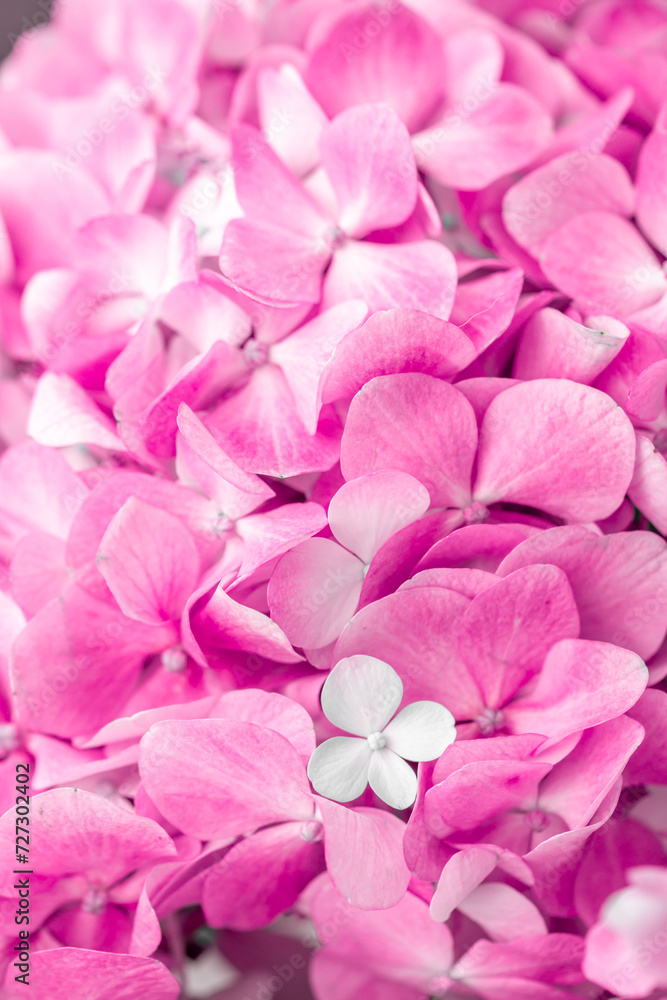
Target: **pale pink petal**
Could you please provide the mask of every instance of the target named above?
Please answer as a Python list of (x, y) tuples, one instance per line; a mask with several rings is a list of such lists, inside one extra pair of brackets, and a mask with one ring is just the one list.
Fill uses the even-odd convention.
[(397, 710), (403, 696), (403, 686), (395, 670), (388, 664), (372, 656), (356, 655), (338, 660), (327, 677), (321, 692), (321, 703), (324, 714), (339, 729), (364, 738), (383, 729)]
[(293, 644), (306, 648), (319, 648), (335, 640), (356, 610), (363, 580), (363, 562), (330, 539), (315, 538), (302, 543), (283, 556), (274, 571), (269, 584), (268, 599), (272, 617), (283, 630)]
[(608, 517), (621, 504), (632, 476), (635, 446), (632, 428), (626, 416), (609, 397), (595, 389), (563, 380), (543, 380), (539, 379), (509, 388), (492, 400), (482, 423), (474, 498), (487, 504), (501, 499), (535, 507), (569, 520), (587, 521)]
[(205, 839), (221, 839), (251, 832), (259, 827), (284, 820), (311, 818), (313, 809), (303, 765), (297, 752), (284, 737), (266, 728), (248, 723), (217, 719), (189, 721), (164, 721), (156, 724), (141, 740), (140, 771), (147, 792), (162, 814), (184, 832)]
[(268, 66), (260, 70), (257, 79), (257, 99), (260, 123), (268, 138), (269, 143), (280, 158), (297, 176), (304, 176), (319, 164), (319, 142), (322, 130), (328, 121), (325, 113), (307, 89), (296, 68), (287, 62), (278, 69)]
[(542, 104), (522, 88), (508, 83), (492, 84), (474, 99), (476, 106), (470, 113), (453, 109), (439, 122), (414, 137), (413, 146), (418, 167), (442, 184), (466, 191), (480, 190), (502, 176), (527, 164), (547, 145), (552, 131), (551, 119)]
[(410, 761), (425, 761), (436, 760), (456, 738), (456, 733), (453, 715), (443, 706), (433, 701), (417, 701), (406, 706), (398, 714), (383, 730), (388, 749)]
[(6, 450), (0, 458), (0, 512), (5, 528), (19, 536), (31, 529), (43, 531), (63, 539), (67, 538), (73, 520), (77, 512), (88, 495), (89, 490), (82, 478), (72, 469), (60, 452), (31, 441), (24, 441)]
[(218, 275), (211, 276), (211, 272), (202, 272), (198, 282), (184, 282), (171, 289), (160, 306), (160, 319), (190, 342), (197, 353), (205, 353), (216, 341), (221, 339), (234, 346), (242, 344), (252, 333), (251, 319), (243, 309), (225, 293), (229, 289), (223, 285)]
[(411, 474), (427, 488), (434, 506), (467, 506), (470, 501), (470, 477), (477, 441), (477, 426), (472, 407), (459, 391), (445, 382), (417, 373), (376, 377), (352, 400), (341, 444), (341, 467), (347, 480), (381, 469), (395, 469)]
[(417, 775), (406, 761), (386, 747), (372, 753), (368, 771), (369, 784), (378, 797), (395, 809), (402, 810), (409, 807), (414, 803), (417, 793)]
[(68, 572), (65, 562), (65, 546), (63, 540), (42, 532), (33, 532), (20, 539), (14, 551), (10, 567), (10, 578), (11, 592), (21, 609), (30, 617), (35, 614), (51, 600), (58, 596), (68, 580)]
[(336, 493), (329, 506), (328, 517), (332, 532), (337, 540), (367, 564), (386, 541), (397, 531), (421, 517), (430, 507), (429, 493), (420, 482), (406, 473), (389, 470), (380, 470), (345, 483)]
[(443, 867), (430, 907), (430, 912), (433, 919), (439, 921), (448, 920), (454, 910), (497, 866), (505, 870), (521, 881), (530, 883), (531, 873), (528, 865), (510, 852), (491, 844), (479, 844), (457, 851)]
[(509, 326), (515, 315), (524, 281), (523, 271), (517, 267), (475, 280), (458, 283), (456, 291), (456, 295), (450, 318), (451, 322), (458, 325), (461, 329), (472, 341), (478, 354), (487, 349)]
[(347, 235), (360, 239), (377, 229), (387, 229), (402, 224), (414, 209), (417, 198), (417, 173), (407, 128), (393, 110), (385, 103), (372, 103), (354, 106), (341, 113), (324, 129), (320, 145), (322, 163), (331, 181), (339, 208), (338, 223)]
[[(655, 304), (667, 290), (667, 280), (654, 253), (630, 222), (614, 214), (599, 211), (579, 213), (550, 235), (541, 246), (540, 264), (545, 274), (559, 290), (575, 299), (582, 309), (589, 313), (601, 313), (622, 319), (643, 308)], [(577, 265), (572, 264), (576, 257)]]
[(315, 434), (322, 402), (321, 378), (341, 339), (349, 335), (361, 325), (369, 312), (362, 301), (351, 300), (320, 313), (317, 317), (271, 348), (271, 360), (281, 368), (293, 395), (297, 412), (310, 434)]
[(389, 11), (378, 10), (371, 2), (356, 4), (352, 11), (343, 10), (326, 31), (314, 39), (305, 77), (308, 87), (329, 115), (334, 116), (348, 107), (372, 101), (383, 101), (393, 108), (411, 131), (422, 126), (441, 99), (443, 83), (442, 61), (443, 57), (442, 42), (434, 30), (414, 12), (401, 5)]
[[(150, 624), (178, 619), (190, 594), (194, 591), (199, 577), (200, 565), (197, 548), (189, 532), (177, 518), (136, 498), (130, 498), (114, 517), (101, 542), (97, 557), (97, 565), (124, 613), (129, 617)], [(156, 534), (159, 539), (158, 546), (154, 541)]]
[(469, 103), (474, 99), (480, 100), (480, 95), (488, 96), (488, 89), (494, 86), (500, 78), (504, 60), (504, 52), (498, 36), (491, 31), (473, 27), (454, 32), (445, 40), (445, 69), (447, 98), (450, 104), (463, 103), (468, 99)]
[(228, 718), (240, 721), (254, 722), (278, 733), (290, 741), (306, 764), (315, 748), (315, 738), (312, 720), (306, 709), (292, 699), (277, 693), (249, 688), (243, 690), (231, 691), (224, 695), (208, 713), (211, 718)]
[[(324, 281), (322, 303), (325, 308), (350, 299), (363, 299), (371, 312), (399, 307), (423, 311), (447, 321), (451, 311), (456, 283), (456, 270), (454, 258), (450, 250), (438, 241), (417, 241), (400, 244), (377, 243), (348, 240), (336, 251)], [(284, 283), (288, 287), (299, 288), (300, 273), (295, 267), (295, 273)]]
[(496, 882), (479, 885), (463, 900), (458, 904), (459, 911), (474, 921), (495, 941), (508, 941), (524, 937), (547, 934), (547, 927), (543, 917), (536, 905), (524, 895), (508, 885)]
[(124, 451), (125, 447), (116, 432), (115, 423), (95, 405), (86, 391), (69, 375), (46, 372), (38, 382), (33, 397), (27, 431), (30, 436), (40, 444), (55, 447), (65, 447), (69, 445), (88, 444), (110, 449)]
[(326, 527), (327, 521), (323, 508), (317, 503), (308, 502), (299, 504), (289, 503), (260, 514), (255, 514), (242, 518), (236, 525), (236, 532), (244, 542), (242, 563), (239, 573), (239, 579), (247, 577), (260, 567), (288, 551), (301, 542), (308, 539)]
[(282, 663), (297, 663), (301, 658), (293, 649), (287, 637), (277, 624), (260, 611), (237, 602), (219, 585), (206, 603), (197, 608), (191, 619), (192, 634), (204, 653), (222, 650), (243, 650)]
[(623, 347), (630, 335), (628, 327), (610, 317), (589, 317), (585, 325), (576, 322), (563, 313), (551, 308), (545, 308), (534, 314), (522, 330), (512, 373), (517, 379), (528, 380), (542, 378), (564, 378), (591, 385), (597, 377), (614, 359)]
[(667, 358), (650, 365), (640, 372), (630, 388), (626, 403), (626, 409), (629, 415), (647, 423), (657, 419), (665, 408), (667, 383)]
[(322, 400), (326, 402), (353, 396), (362, 386), (376, 376), (412, 371), (419, 371), (445, 380), (467, 367), (474, 360), (474, 348), (468, 337), (455, 326), (426, 313), (405, 309), (393, 309), (374, 313), (362, 327), (346, 336), (337, 346), (323, 373)]
[(577, 151), (559, 156), (530, 173), (509, 189), (503, 199), (503, 218), (510, 235), (534, 256), (539, 256), (541, 248), (548, 236), (566, 222), (582, 213), (595, 211), (606, 212), (630, 218), (634, 210), (634, 190), (628, 173), (617, 160), (605, 154), (589, 157)]
[(339, 802), (349, 802), (359, 797), (367, 786), (370, 761), (373, 753), (366, 740), (353, 737), (333, 737), (318, 746), (313, 753), (308, 764), (308, 776), (315, 790), (321, 795)]
[(663, 255), (667, 255), (667, 200), (664, 189), (664, 178), (667, 171), (667, 132), (657, 129), (644, 141), (639, 157), (636, 180), (637, 198), (637, 221), (639, 226), (650, 241)]
[(561, 739), (568, 734), (601, 724), (622, 714), (634, 705), (646, 687), (648, 672), (643, 661), (634, 653), (605, 643), (574, 639), (567, 639), (556, 643), (545, 659), (543, 668), (531, 693), (515, 701), (504, 710), (508, 725), (514, 733), (540, 733), (554, 740)]

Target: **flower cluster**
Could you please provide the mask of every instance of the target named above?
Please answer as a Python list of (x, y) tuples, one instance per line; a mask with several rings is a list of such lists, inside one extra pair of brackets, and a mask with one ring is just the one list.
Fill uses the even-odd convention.
[[(31, 990), (45, 1000), (422, 1000), (546, 1000), (667, 997), (667, 6), (655, 0), (59, 0), (50, 21), (22, 35), (0, 72), (0, 973), (6, 1000)], [(16, 771), (30, 776), (29, 851), (17, 863)], [(17, 877), (29, 861), (29, 902), (17, 909)], [(21, 911), (29, 912), (29, 935), (16, 936)]]

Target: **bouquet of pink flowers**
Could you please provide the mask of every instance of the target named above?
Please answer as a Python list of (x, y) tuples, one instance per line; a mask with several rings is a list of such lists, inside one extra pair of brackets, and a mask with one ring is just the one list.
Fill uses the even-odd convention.
[(667, 997), (667, 152), (667, 2), (644, 0), (57, 0), (51, 21), (23, 34), (0, 70), (0, 979), (3, 1000), (465, 1000), (547, 1000)]

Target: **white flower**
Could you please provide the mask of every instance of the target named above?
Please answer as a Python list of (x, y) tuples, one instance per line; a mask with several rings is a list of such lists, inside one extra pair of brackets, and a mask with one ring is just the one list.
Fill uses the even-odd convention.
[(321, 703), (325, 715), (336, 727), (356, 735), (352, 737), (333, 737), (317, 747), (309, 760), (308, 775), (316, 791), (326, 797), (341, 802), (348, 802), (358, 797), (369, 784), (378, 797), (395, 809), (406, 809), (416, 800), (417, 778), (407, 761), (427, 761), (437, 759), (456, 738), (454, 717), (445, 707), (433, 701), (419, 701), (408, 705), (392, 719), (403, 697), (403, 686), (400, 678), (390, 665), (372, 656), (355, 655), (339, 661), (331, 671), (322, 689)]

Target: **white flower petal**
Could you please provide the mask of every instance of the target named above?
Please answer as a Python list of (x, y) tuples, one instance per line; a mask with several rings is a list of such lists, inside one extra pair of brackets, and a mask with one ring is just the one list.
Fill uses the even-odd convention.
[(358, 797), (367, 788), (369, 763), (373, 752), (365, 740), (349, 737), (335, 737), (326, 741), (316, 748), (311, 757), (308, 766), (308, 776), (318, 794), (339, 802), (348, 802)]
[(388, 664), (374, 657), (358, 654), (340, 660), (333, 668), (323, 686), (321, 700), (323, 712), (335, 726), (347, 732), (366, 737), (382, 729), (397, 710), (403, 695), (403, 686), (399, 676)]
[(368, 773), (369, 782), (376, 795), (393, 808), (402, 810), (414, 804), (417, 792), (417, 777), (410, 765), (392, 751), (386, 747), (377, 751), (373, 751)]
[(455, 721), (451, 713), (436, 701), (417, 701), (407, 706), (383, 729), (387, 747), (405, 759), (412, 761), (429, 761), (437, 759), (456, 738)]

